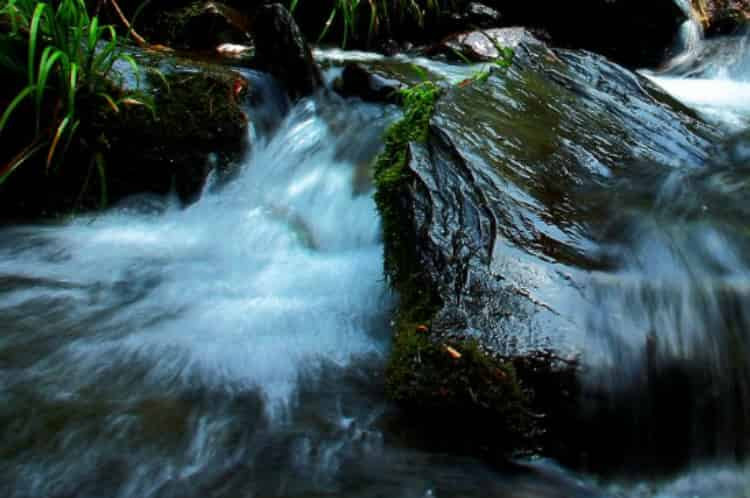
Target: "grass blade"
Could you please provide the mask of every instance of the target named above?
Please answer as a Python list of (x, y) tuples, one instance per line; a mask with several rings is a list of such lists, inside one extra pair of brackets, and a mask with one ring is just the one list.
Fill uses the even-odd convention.
[(97, 94), (99, 96), (104, 99), (107, 104), (114, 113), (119, 113), (120, 111), (118, 106), (112, 98), (112, 97), (105, 93), (102, 92)]
[(40, 24), (45, 11), (48, 7), (47, 4), (42, 3), (38, 3), (33, 14), (29, 32), (28, 66), (27, 67), (29, 84), (33, 84), (35, 80), (35, 71), (36, 66), (35, 62), (36, 54), (36, 47), (40, 36), (39, 31)]
[(42, 104), (47, 88), (47, 83), (49, 76), (58, 60), (65, 54), (51, 46), (48, 46), (43, 50), (39, 65), (39, 72), (35, 90), (36, 129), (38, 134), (40, 127), (40, 123), (42, 111)]
[(34, 142), (20, 151), (12, 160), (0, 169), (0, 185), (2, 185), (11, 174), (26, 161), (33, 156), (47, 144), (43, 142), (41, 144), (35, 140)]
[(35, 89), (35, 85), (29, 85), (20, 92), (11, 102), (5, 110), (0, 120), (0, 134), (4, 129), (8, 120), (17, 107), (22, 103), (24, 99), (28, 98)]
[(328, 19), (325, 24), (323, 29), (318, 39), (318, 42), (320, 42), (324, 39), (332, 25), (332, 24), (335, 19), (337, 13), (337, 9), (334, 7), (330, 14)]
[(52, 141), (47, 155), (46, 164), (48, 170), (52, 163), (58, 143), (69, 124), (71, 120), (71, 116), (67, 115), (61, 122), (57, 129)]

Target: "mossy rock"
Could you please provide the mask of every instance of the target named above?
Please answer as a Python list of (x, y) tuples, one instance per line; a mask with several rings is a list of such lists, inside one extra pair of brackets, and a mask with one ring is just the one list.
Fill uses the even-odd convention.
[(421, 274), (414, 262), (418, 257), (415, 237), (405, 228), (413, 224), (409, 210), (402, 205), (413, 177), (407, 168), (411, 143), (425, 143), (429, 137), (429, 123), (442, 90), (435, 83), (425, 82), (403, 91), (404, 117), (390, 127), (385, 136), (385, 150), (378, 158), (375, 165), (376, 201), (382, 217), (385, 236), (385, 273), (402, 298), (397, 312), (393, 348), (387, 370), (387, 389), (389, 396), (412, 413), (430, 418), (432, 424), (444, 425), (458, 414), (461, 420), (473, 420), (469, 430), (462, 429), (457, 438), (469, 445), (490, 441), (511, 453), (529, 448), (536, 428), (531, 415), (528, 393), (522, 388), (512, 362), (485, 351), (475, 339), (463, 337), (449, 337), (431, 334), (429, 323), (440, 305), (427, 275)]
[[(0, 202), (8, 220), (64, 215), (77, 211), (104, 207), (132, 194), (176, 192), (183, 202), (191, 202), (200, 193), (210, 170), (214, 168), (228, 168), (240, 158), (247, 146), (248, 119), (241, 104), (249, 84), (240, 74), (220, 66), (152, 56), (142, 57), (136, 54), (141, 66), (142, 96), (121, 102), (116, 111), (104, 100), (97, 97), (78, 103), (81, 127), (59, 167), (49, 168), (42, 153), (36, 155), (16, 170), (0, 187)], [(0, 137), (0, 147), (8, 153), (2, 157), (4, 164), (24, 146), (34, 140), (34, 123), (25, 117), (33, 116), (33, 109), (25, 109)], [(122, 90), (113, 84), (112, 95), (116, 98)], [(155, 64), (159, 71), (149, 71), (149, 64)]]
[(540, 452), (577, 464), (591, 448), (601, 449), (605, 434), (587, 434), (587, 402), (598, 403), (585, 392), (578, 376), (580, 354), (586, 341), (587, 317), (597, 312), (585, 293), (590, 271), (606, 271), (606, 262), (596, 258), (597, 233), (613, 216), (602, 204), (612, 182), (639, 174), (629, 165), (646, 159), (663, 164), (704, 162), (719, 133), (643, 78), (594, 54), (550, 49), (538, 44), (520, 44), (511, 67), (453, 86), (422, 85), (404, 98), (404, 119), (391, 127), (385, 138), (386, 149), (376, 162), (376, 201), (382, 218), (386, 276), (400, 296), (387, 379), (388, 394), (435, 431), (432, 435), (453, 434), (462, 451), (497, 454)]
[(107, 148), (106, 157), (110, 196), (118, 198), (133, 192), (145, 191), (161, 193), (174, 189), (183, 201), (189, 202), (200, 192), (209, 170), (218, 164), (228, 164), (240, 157), (246, 146), (248, 119), (240, 104), (249, 84), (239, 73), (216, 66), (196, 65), (189, 69), (184, 66), (166, 72), (163, 77), (149, 76), (153, 101), (153, 110), (141, 105), (121, 106), (120, 113), (104, 112), (98, 114), (90, 131), (103, 139)]

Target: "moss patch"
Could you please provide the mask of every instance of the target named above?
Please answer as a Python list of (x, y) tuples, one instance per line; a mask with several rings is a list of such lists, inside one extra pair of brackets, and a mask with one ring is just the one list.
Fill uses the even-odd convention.
[(405, 191), (409, 175), (406, 169), (409, 142), (423, 143), (427, 141), (429, 130), (429, 122), (441, 91), (435, 83), (425, 82), (400, 92), (403, 98), (404, 116), (387, 130), (384, 137), (385, 149), (377, 159), (375, 166), (375, 179), (376, 187), (375, 200), (381, 215), (385, 239), (385, 272), (392, 285), (400, 292), (406, 289), (401, 288), (411, 277), (411, 267), (416, 255), (414, 246), (403, 232), (403, 227), (408, 226), (410, 213), (402, 207)]
[(385, 135), (385, 149), (375, 164), (376, 202), (382, 218), (385, 244), (385, 272), (390, 284), (400, 294), (400, 305), (396, 313), (393, 348), (386, 374), (387, 395), (440, 431), (448, 424), (462, 424), (458, 444), (475, 448), (487, 445), (509, 452), (528, 447), (529, 436), (536, 428), (529, 411), (529, 394), (522, 388), (511, 360), (497, 357), (483, 350), (475, 339), (445, 337), (431, 331), (431, 322), (442, 306), (435, 285), (423, 271), (419, 259), (409, 190), (413, 175), (408, 168), (409, 142), (426, 143), (429, 137), (429, 124), (441, 91), (434, 83), (425, 82), (402, 92), (404, 117), (388, 129)]

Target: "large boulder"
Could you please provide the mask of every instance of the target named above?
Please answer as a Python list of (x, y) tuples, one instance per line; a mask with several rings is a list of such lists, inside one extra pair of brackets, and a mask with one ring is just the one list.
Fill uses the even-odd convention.
[(376, 165), (377, 200), (384, 224), (386, 272), (401, 297), (387, 382), (388, 393), (427, 427), (468, 450), (485, 451), (539, 450), (565, 456), (600, 448), (593, 440), (604, 436), (586, 431), (582, 387), (578, 381), (578, 362), (586, 340), (581, 325), (592, 305), (584, 298), (589, 272), (608, 267), (598, 254), (600, 228), (607, 224), (607, 186), (640, 173), (631, 165), (644, 160), (672, 167), (703, 162), (718, 134), (642, 77), (591, 53), (548, 49), (539, 44), (521, 44), (508, 72), (494, 71), (488, 79), (480, 78), (442, 89), (425, 84), (407, 97), (406, 119), (388, 132), (385, 151)]

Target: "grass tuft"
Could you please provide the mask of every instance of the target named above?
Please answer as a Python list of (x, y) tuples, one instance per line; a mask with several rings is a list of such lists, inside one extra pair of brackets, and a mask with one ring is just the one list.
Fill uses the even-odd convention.
[[(113, 26), (100, 24), (98, 18), (89, 14), (84, 0), (36, 1), (25, 0), (7, 0), (0, 4), (0, 67), (9, 72), (26, 75), (26, 82), (11, 101), (0, 118), (0, 134), (13, 124), (13, 117), (28, 105), (34, 112), (35, 139), (0, 170), (1, 185), (20, 165), (45, 148), (47, 171), (59, 168), (81, 125), (81, 103), (97, 102), (103, 109), (117, 108), (116, 103), (123, 98), (116, 86), (109, 79), (115, 62), (121, 60), (131, 65), (137, 75), (139, 66), (125, 53)], [(25, 57), (18, 54), (17, 46), (27, 46)]]
[[(377, 35), (391, 31), (395, 26), (406, 22), (411, 25), (424, 27), (426, 19), (430, 16), (438, 17), (447, 5), (453, 5), (456, 0), (334, 0), (334, 4), (323, 25), (320, 32), (319, 41), (327, 37), (335, 25), (341, 32), (340, 45), (345, 48), (353, 41), (360, 42), (364, 41), (369, 42)], [(295, 12), (301, 4), (300, 0), (290, 0), (288, 4), (291, 12)], [(367, 39), (363, 41), (361, 32), (366, 32)]]

